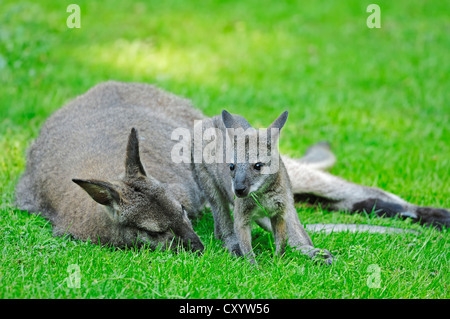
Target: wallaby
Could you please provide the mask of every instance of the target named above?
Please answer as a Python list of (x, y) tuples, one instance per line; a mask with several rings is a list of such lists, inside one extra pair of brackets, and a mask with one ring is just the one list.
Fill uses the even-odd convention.
[[(109, 244), (120, 247), (142, 246), (144, 244), (153, 249), (177, 248), (179, 241), (184, 248), (194, 251), (203, 251), (204, 247), (194, 230), (183, 206), (167, 193), (166, 186), (147, 174), (140, 158), (137, 131), (133, 128), (129, 136), (126, 150), (125, 165), (119, 165), (118, 154), (123, 150), (100, 131), (93, 131), (84, 136), (78, 131), (57, 136), (42, 134), (30, 150), (28, 168), (17, 188), (19, 206), (34, 212), (40, 212), (55, 225), (55, 233), (61, 235), (67, 233), (78, 239), (89, 240), (98, 244)], [(79, 185), (87, 194), (73, 187), (75, 183)], [(83, 176), (83, 179), (71, 178), (75, 176)], [(92, 178), (98, 176), (101, 180)]]
[[(281, 155), (278, 164), (279, 170), (267, 176), (258, 175), (258, 162), (210, 161), (201, 151), (209, 147), (214, 155), (229, 156), (225, 146), (227, 138), (215, 140), (210, 128), (228, 137), (227, 126), (246, 129), (252, 128), (243, 117), (227, 113), (208, 118), (193, 107), (190, 101), (147, 84), (107, 82), (96, 86), (55, 112), (44, 124), (38, 137), (28, 150), (26, 169), (16, 188), (16, 202), (19, 208), (33, 212), (40, 212), (54, 224), (56, 234), (69, 233), (79, 238), (117, 245), (128, 244), (141, 236), (136, 225), (132, 224), (125, 241), (123, 234), (127, 232), (110, 215), (111, 210), (99, 209), (99, 204), (89, 199), (89, 195), (71, 181), (75, 178), (86, 180), (91, 179), (119, 180), (126, 173), (119, 158), (131, 128), (137, 128), (139, 135), (140, 159), (151, 183), (159, 186), (160, 192), (148, 198), (150, 202), (173, 204), (156, 204), (167, 207), (164, 214), (154, 207), (148, 209), (147, 227), (165, 219), (165, 232), (176, 228), (183, 221), (185, 236), (174, 233), (184, 241), (190, 241), (192, 247), (201, 250), (201, 244), (184, 217), (184, 211), (191, 220), (208, 204), (213, 214), (215, 236), (223, 241), (229, 251), (239, 255), (248, 254), (248, 223), (237, 218), (236, 230), (229, 209), (239, 216), (259, 207), (257, 200), (273, 219), (257, 218), (256, 222), (262, 227), (275, 232), (278, 253), (282, 253), (286, 235), (287, 244), (312, 257), (319, 256), (330, 264), (333, 257), (328, 251), (315, 248), (293, 208), (293, 196), (302, 200), (310, 198), (327, 204), (329, 208), (351, 212), (374, 211), (381, 216), (397, 216), (408, 217), (423, 224), (439, 227), (450, 225), (450, 213), (444, 209), (417, 206), (406, 202), (399, 197), (377, 188), (362, 186), (343, 180), (324, 171), (336, 161), (326, 144), (318, 144), (300, 160)], [(273, 128), (281, 128), (286, 114), (274, 121)], [(284, 204), (283, 209), (274, 209), (278, 200)], [(365, 230), (351, 224), (348, 230)], [(312, 228), (331, 229), (326, 224)], [(243, 175), (237, 173), (239, 169), (248, 171)], [(164, 244), (168, 239), (160, 238), (159, 243)], [(274, 155), (278, 154), (278, 147), (273, 147)], [(239, 207), (245, 203), (252, 207)], [(181, 155), (175, 161), (174, 154)], [(230, 164), (237, 165), (233, 171)]]
[[(246, 119), (240, 116), (231, 114), (224, 110), (220, 115), (198, 121), (194, 124), (191, 151), (191, 166), (193, 174), (207, 201), (211, 208), (214, 218), (216, 238), (223, 240), (227, 249), (234, 254), (247, 256), (251, 262), (256, 263), (251, 245), (251, 221), (253, 220), (262, 227), (274, 233), (277, 254), (283, 254), (286, 238), (288, 245), (313, 258), (318, 257), (326, 263), (331, 264), (334, 257), (328, 250), (315, 248), (309, 236), (300, 222), (294, 206), (293, 194), (290, 185), (290, 181), (279, 155), (277, 146), (280, 130), (283, 126), (287, 118), (287, 111), (274, 121), (265, 134), (259, 134), (260, 130), (253, 129)], [(259, 205), (266, 208), (267, 217), (262, 217)], [(270, 165), (255, 159), (265, 158), (271, 161)], [(234, 206), (234, 223), (231, 217), (230, 206)], [(260, 143), (252, 146), (248, 140), (255, 140)], [(259, 204), (253, 199), (256, 195), (259, 199)], [(201, 141), (199, 148), (197, 141)], [(260, 173), (265, 170), (265, 174)]]
[[(232, 149), (232, 162), (228, 164), (231, 174), (231, 188), (236, 197), (234, 203), (234, 229), (238, 237), (241, 253), (250, 258), (251, 262), (255, 263), (251, 242), (251, 222), (259, 217), (269, 217), (275, 241), (276, 249), (275, 253), (279, 255), (284, 253), (286, 238), (286, 214), (296, 214), (293, 195), (288, 174), (281, 160), (277, 145), (281, 130), (287, 119), (287, 112), (282, 113), (268, 128), (266, 132), (254, 129), (245, 121), (236, 121), (232, 115), (224, 110), (221, 116), (230, 138), (234, 140), (236, 135), (236, 143)], [(312, 246), (312, 242), (302, 227), (297, 225), (296, 232), (300, 232), (300, 236), (289, 233), (288, 237), (292, 240), (300, 240), (292, 246), (302, 245)], [(231, 129), (242, 128), (238, 134), (230, 133)], [(239, 160), (239, 151), (245, 155)], [(258, 142), (251, 146), (251, 140)], [(329, 259), (332, 256), (327, 251)], [(272, 169), (267, 169), (270, 164)]]

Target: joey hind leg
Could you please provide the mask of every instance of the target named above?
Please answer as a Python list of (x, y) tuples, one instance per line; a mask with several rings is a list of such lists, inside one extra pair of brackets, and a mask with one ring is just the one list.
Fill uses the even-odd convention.
[(333, 255), (329, 251), (325, 249), (315, 248), (309, 236), (300, 221), (297, 212), (293, 206), (292, 209), (287, 210), (285, 217), (286, 226), (287, 244), (294, 249), (299, 251), (303, 254), (307, 255), (311, 258), (317, 260), (323, 260), (326, 264), (331, 265), (333, 261)]
[[(324, 260), (326, 264), (332, 264), (333, 256), (329, 251), (325, 249), (315, 248), (309, 236), (305, 230), (298, 217), (295, 208), (287, 211), (284, 219), (285, 229), (285, 236), (284, 242), (295, 250), (299, 251), (313, 259), (319, 259)], [(276, 227), (271, 224), (271, 219), (265, 217), (255, 220), (255, 221), (259, 226), (267, 231), (273, 232), (275, 237)]]

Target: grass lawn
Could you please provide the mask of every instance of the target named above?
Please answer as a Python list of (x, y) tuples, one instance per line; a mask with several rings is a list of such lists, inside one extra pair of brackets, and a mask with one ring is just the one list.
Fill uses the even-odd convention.
[[(255, 126), (265, 127), (284, 110), (291, 112), (280, 142), (281, 151), (299, 157), (309, 145), (321, 140), (330, 140), (338, 159), (332, 173), (361, 184), (383, 188), (419, 205), (450, 208), (450, 92), (449, 88), (450, 64), (450, 3), (446, 1), (377, 1), (381, 9), (381, 29), (369, 29), (366, 24), (368, 1), (225, 1), (213, 0), (194, 2), (179, 0), (134, 2), (116, 0), (107, 2), (78, 0), (81, 10), (81, 29), (69, 29), (66, 24), (68, 1), (27, 1), (3, 0), (0, 4), (0, 247), (0, 298), (440, 298), (450, 298), (450, 246), (448, 229), (440, 232), (404, 221), (333, 212), (297, 204), (302, 223), (324, 222), (373, 224), (416, 229), (420, 234), (381, 235), (360, 233), (312, 234), (314, 245), (332, 251), (336, 260), (331, 267), (317, 265), (307, 258), (289, 250), (283, 258), (273, 258), (273, 237), (255, 226), (253, 234), (259, 269), (229, 255), (214, 237), (212, 216), (206, 211), (193, 225), (207, 248), (201, 257), (187, 253), (153, 252), (146, 249), (119, 250), (52, 236), (51, 226), (42, 218), (17, 210), (13, 205), (15, 185), (25, 166), (25, 151), (47, 117), (66, 102), (98, 83), (109, 79), (151, 83), (188, 98), (207, 115), (216, 115), (223, 109), (243, 115)], [(81, 275), (79, 285), (70, 285), (75, 270)]]

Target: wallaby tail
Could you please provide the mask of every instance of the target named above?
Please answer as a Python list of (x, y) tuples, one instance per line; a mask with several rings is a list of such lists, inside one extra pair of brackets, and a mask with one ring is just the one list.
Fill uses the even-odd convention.
[(328, 234), (335, 232), (353, 232), (351, 233), (359, 232), (376, 233), (389, 234), (409, 232), (411, 233), (415, 233), (418, 231), (408, 229), (380, 226), (371, 225), (353, 224), (324, 224), (319, 223), (315, 224), (309, 224), (304, 226), (308, 231), (315, 232), (324, 232)]
[(336, 158), (332, 151), (329, 142), (323, 141), (315, 144), (309, 147), (301, 158), (297, 159), (297, 161), (310, 167), (321, 170), (326, 170), (331, 168), (336, 162)]
[[(403, 233), (407, 232), (412, 233), (417, 233), (417, 231), (408, 229), (397, 228), (391, 227), (370, 225), (356, 224), (329, 224), (316, 223), (312, 224), (307, 224), (304, 226), (307, 231), (312, 232), (324, 232), (330, 234), (336, 232), (352, 232), (350, 233), (361, 232), (373, 233), (388, 234)], [(258, 225), (265, 230), (271, 232), (272, 230), (271, 225), (269, 219), (265, 217), (255, 220)]]

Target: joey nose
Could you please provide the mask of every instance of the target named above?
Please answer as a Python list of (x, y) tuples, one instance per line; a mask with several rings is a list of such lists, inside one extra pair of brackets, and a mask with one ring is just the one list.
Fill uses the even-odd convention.
[(236, 196), (241, 197), (245, 197), (248, 193), (248, 188), (246, 186), (242, 185), (238, 186), (236, 186), (235, 191)]

